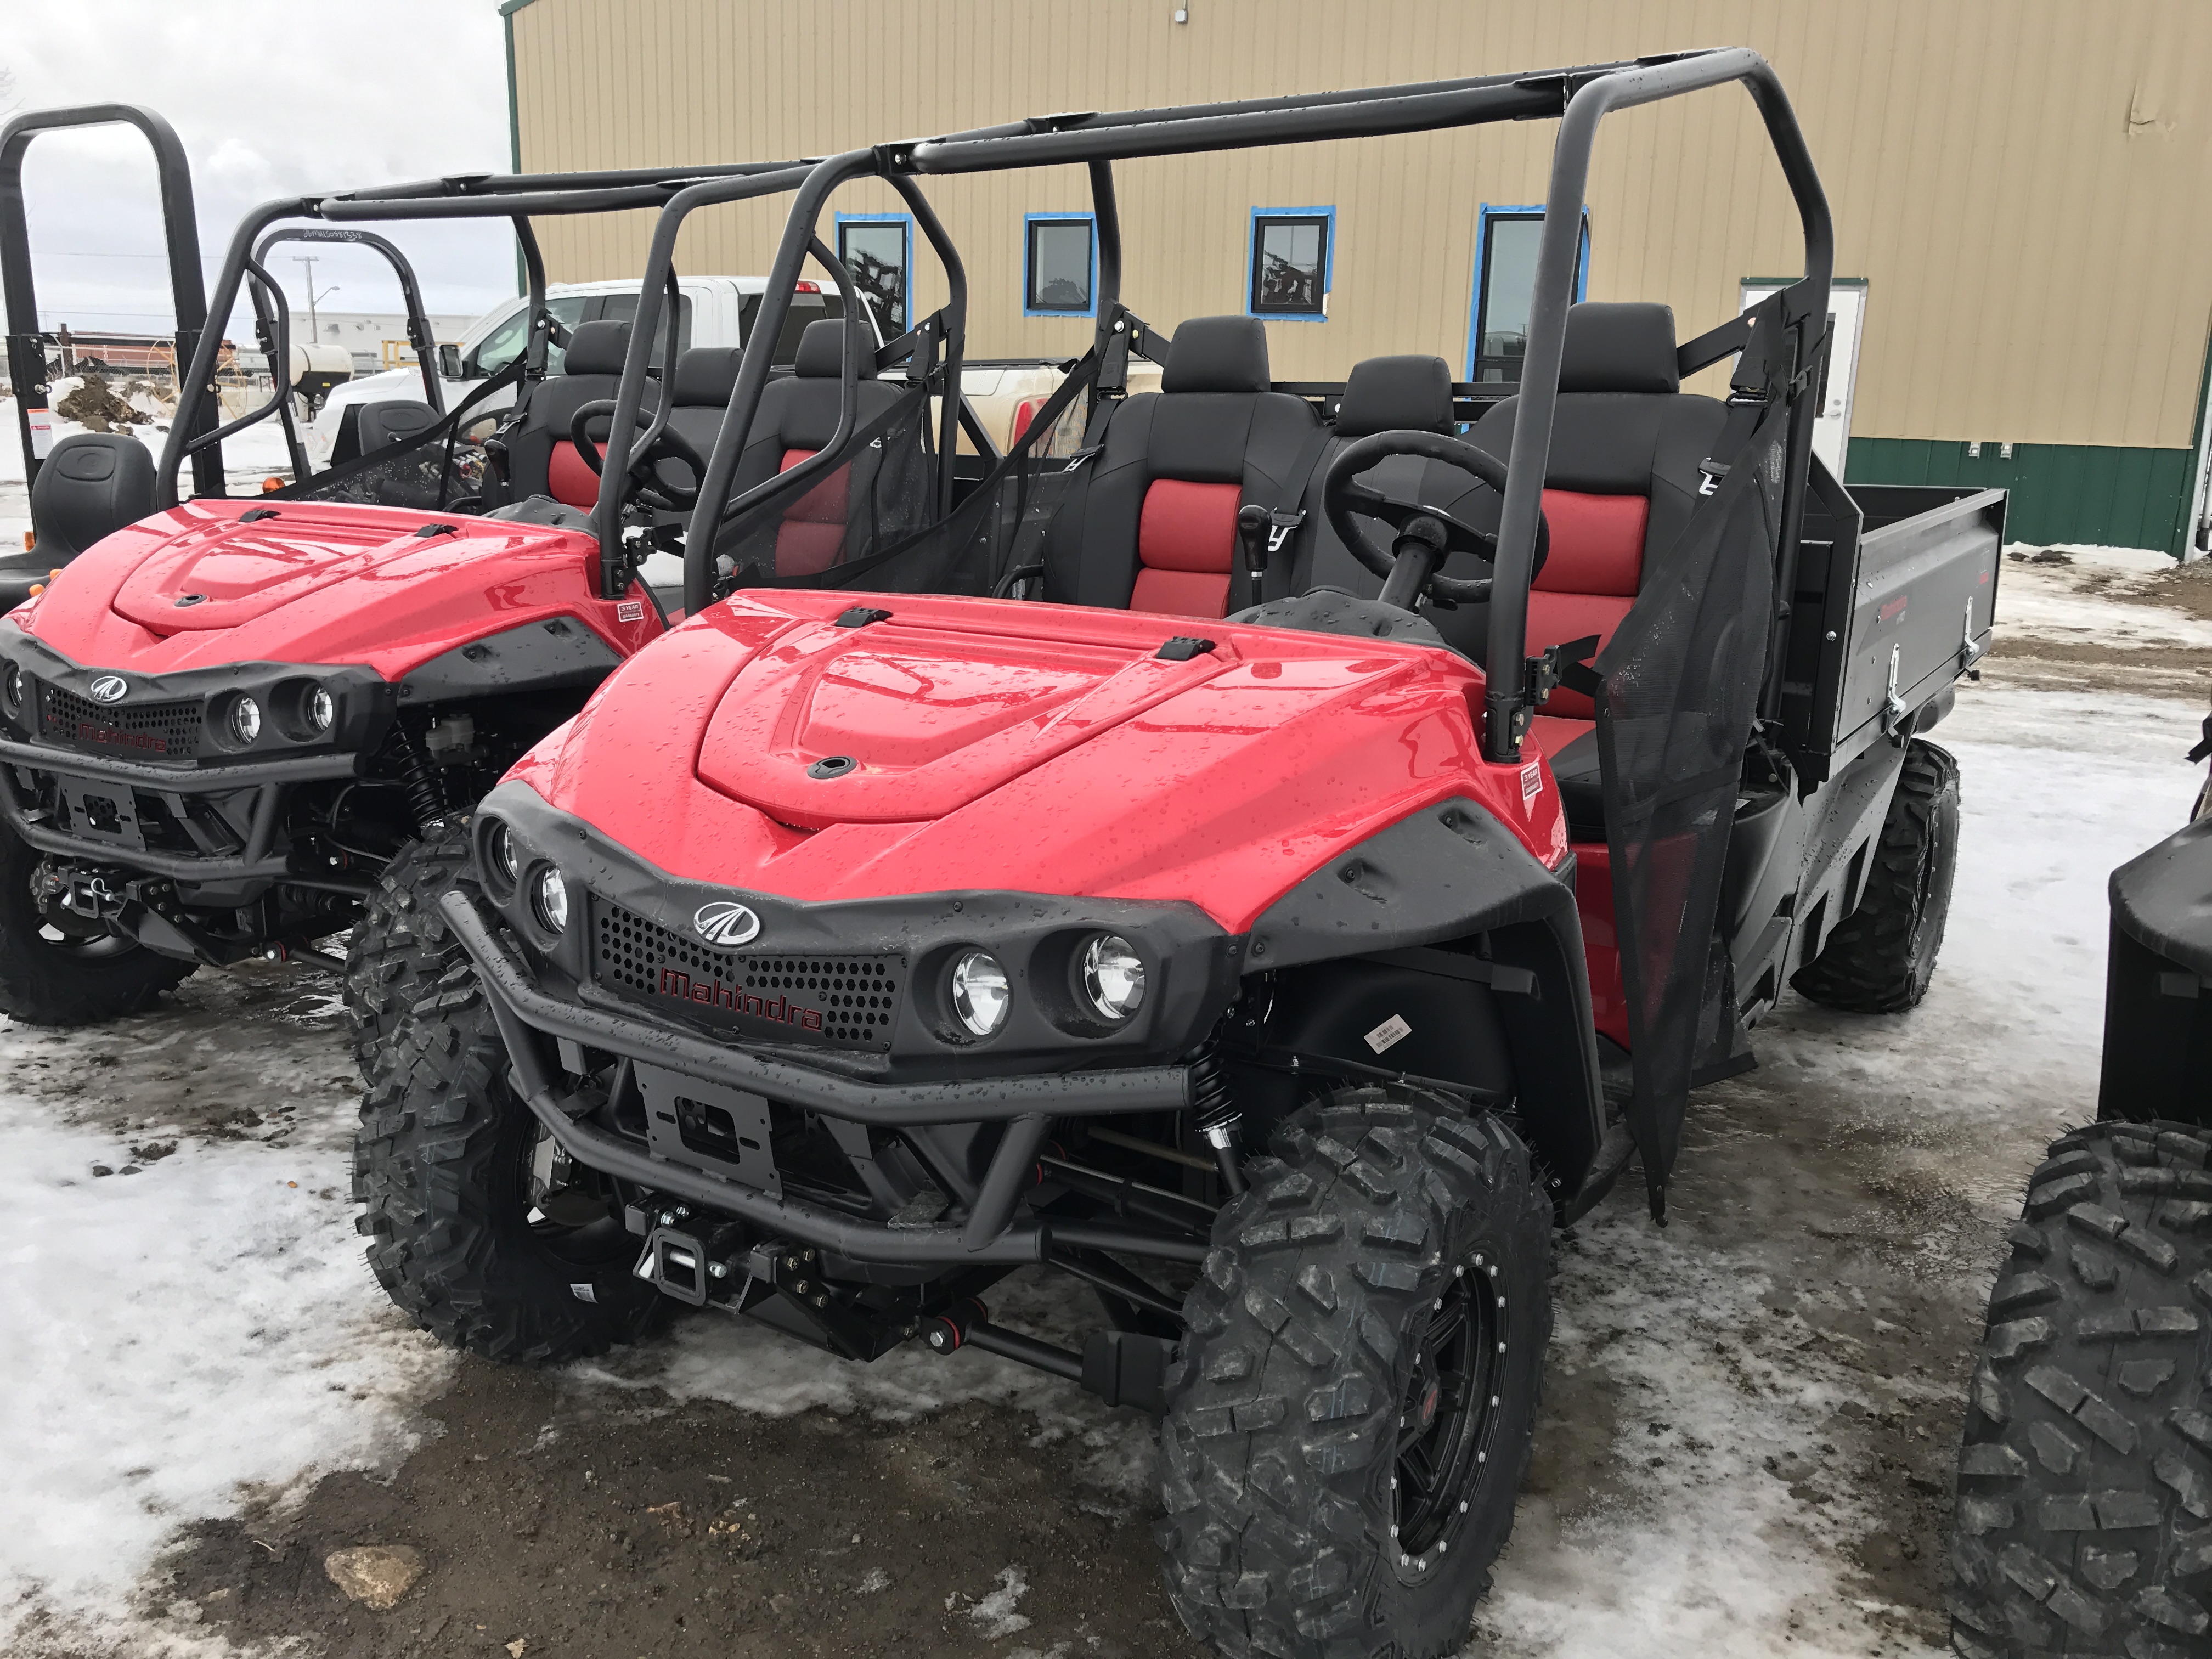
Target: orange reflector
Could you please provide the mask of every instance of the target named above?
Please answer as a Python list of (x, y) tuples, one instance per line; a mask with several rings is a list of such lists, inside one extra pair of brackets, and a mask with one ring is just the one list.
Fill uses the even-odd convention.
[(42, 594), (46, 590), (46, 583), (33, 583), (27, 588), (27, 597), (35, 598)]
[(49, 574), (49, 581), (58, 578), (61, 572), (61, 568), (51, 568)]
[(36, 535), (34, 531), (27, 530), (23, 532), (22, 540), (25, 551), (34, 550), (36, 544)]
[(274, 476), (265, 477), (262, 482), (261, 488), (263, 493), (271, 493), (284, 487), (284, 480)]

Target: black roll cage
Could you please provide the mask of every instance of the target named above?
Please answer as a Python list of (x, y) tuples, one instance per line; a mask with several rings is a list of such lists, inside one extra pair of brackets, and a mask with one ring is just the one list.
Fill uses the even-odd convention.
[[(684, 609), (694, 614), (712, 600), (715, 531), (727, 513), (749, 507), (763, 492), (732, 504), (723, 499), (769, 377), (770, 355), (824, 203), (836, 185), (867, 175), (886, 179), (913, 205), (940, 258), (957, 273), (957, 258), (911, 178), (1087, 164), (1099, 247), (1097, 349), (1127, 351), (1139, 325), (1121, 305), (1121, 248), (1111, 163), (1118, 160), (1435, 131), (1509, 120), (1559, 118), (1501, 522), (1483, 666), (1487, 678), (1482, 750), (1491, 762), (1516, 763), (1536, 696), (1526, 661), (1527, 600), (1591, 152), (1598, 124), (1607, 113), (1741, 81), (1756, 106), (1802, 218), (1806, 275), (1784, 292), (1781, 308), (1792, 355), (1784, 359), (1790, 392), (1777, 592), (1793, 592), (1815, 410), (1795, 392), (1823, 350), (1834, 243), (1828, 205), (1793, 111), (1773, 67), (1753, 49), (1730, 46), (1557, 70), (1184, 106), (1051, 116), (845, 153), (817, 161), (800, 184), (686, 537)], [(1741, 316), (1681, 347), (1680, 368), (1689, 374), (1743, 348), (1750, 324)], [(702, 184), (668, 204), (654, 246), (691, 207), (755, 193), (735, 185)], [(626, 364), (623, 397), (642, 396), (642, 380)], [(617, 410), (615, 441), (630, 429)], [(955, 283), (955, 307), (964, 307), (964, 286)], [(947, 386), (958, 386), (957, 347)], [(815, 460), (835, 465), (827, 448)]]
[[(0, 127), (0, 288), (5, 290), (8, 367), (15, 392), (27, 484), (34, 482), (44, 459), (35, 453), (31, 414), (46, 409), (49, 387), (38, 315), (21, 176), (25, 155), (33, 138), (44, 132), (87, 126), (128, 124), (143, 134), (154, 151), (176, 325), (176, 349), (180, 397), (186, 362), (198, 362), (204, 344), (210, 377), (221, 331), (210, 331), (190, 167), (177, 133), (161, 115), (144, 106), (103, 103), (25, 112)], [(220, 452), (211, 444), (195, 457), (194, 487), (198, 493), (219, 493), (222, 475)], [(211, 404), (189, 411), (180, 408), (172, 436), (212, 429), (215, 410)]]
[[(793, 163), (738, 163), (692, 167), (605, 170), (566, 174), (459, 175), (339, 194), (277, 198), (251, 210), (234, 230), (212, 294), (216, 313), (227, 316), (248, 278), (254, 282), (257, 315), (264, 317), (263, 284), (274, 282), (258, 269), (260, 251), (293, 231), (263, 235), (282, 220), (304, 220), (328, 226), (446, 218), (507, 218), (512, 222), (524, 265), (532, 324), (522, 373), (526, 380), (542, 380), (551, 324), (545, 308), (546, 269), (531, 222), (532, 216), (581, 214), (660, 208), (696, 179), (751, 178), (792, 169)], [(192, 460), (194, 494), (218, 497), (226, 493), (220, 460), (210, 461), (219, 438), (271, 412), (268, 404), (225, 428), (216, 425), (214, 376), (218, 338), (203, 330), (179, 380), (179, 408), (158, 466), (155, 497), (158, 508), (177, 505), (179, 477), (187, 456)], [(368, 233), (325, 234), (309, 240), (363, 240), (394, 258), (398, 250)], [(409, 289), (411, 336), (421, 309), (405, 261), (396, 260), (404, 288)], [(426, 384), (435, 375), (434, 346), (424, 360)], [(434, 391), (429, 400), (435, 408), (443, 399)], [(197, 252), (191, 272), (198, 287)], [(15, 283), (9, 277), (11, 319)]]

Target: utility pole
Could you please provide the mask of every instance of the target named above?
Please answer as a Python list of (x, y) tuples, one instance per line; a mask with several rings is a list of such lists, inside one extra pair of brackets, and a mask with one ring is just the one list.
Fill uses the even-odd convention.
[(316, 309), (317, 296), (312, 267), (318, 262), (318, 256), (291, 256), (295, 263), (299, 263), (307, 267), (307, 286), (310, 313), (311, 335), (316, 341), (319, 340), (319, 320)]

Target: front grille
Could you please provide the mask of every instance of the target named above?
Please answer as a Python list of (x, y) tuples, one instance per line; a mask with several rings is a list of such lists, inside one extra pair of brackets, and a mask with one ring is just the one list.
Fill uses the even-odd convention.
[(898, 955), (790, 955), (770, 951), (717, 951), (605, 900), (594, 899), (594, 974), (599, 985), (620, 997), (663, 1013), (679, 1016), (737, 1035), (878, 1051), (886, 1050), (904, 988), (904, 957)]
[(197, 757), (203, 721), (201, 703), (197, 700), (114, 706), (101, 705), (48, 684), (39, 684), (40, 730), (44, 739), (70, 747), (155, 761), (191, 761)]

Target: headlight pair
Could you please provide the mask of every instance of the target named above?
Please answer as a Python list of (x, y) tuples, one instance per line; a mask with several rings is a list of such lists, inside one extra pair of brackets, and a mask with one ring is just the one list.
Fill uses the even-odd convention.
[(571, 913), (565, 878), (558, 868), (542, 860), (526, 868), (525, 853), (509, 825), (501, 818), (487, 819), (480, 832), (484, 876), (495, 897), (505, 898), (526, 890), (532, 918), (546, 934), (557, 937), (565, 932)]
[[(328, 735), (336, 723), (337, 703), (329, 688), (318, 683), (301, 681), (279, 685), (272, 695), (272, 708), (278, 728), (295, 741), (315, 741)], [(240, 693), (231, 696), (216, 714), (222, 732), (234, 747), (250, 747), (260, 738), (266, 720), (262, 704), (251, 694)]]
[[(1103, 933), (1091, 935), (1073, 956), (1073, 987), (1083, 1012), (1116, 1025), (1131, 1018), (1142, 1005), (1147, 977), (1144, 961), (1127, 940), (1118, 934)], [(986, 950), (969, 949), (957, 957), (947, 976), (947, 990), (953, 1013), (968, 1033), (980, 1040), (994, 1036), (1004, 1025), (1012, 1006), (1012, 981), (1003, 964)]]

